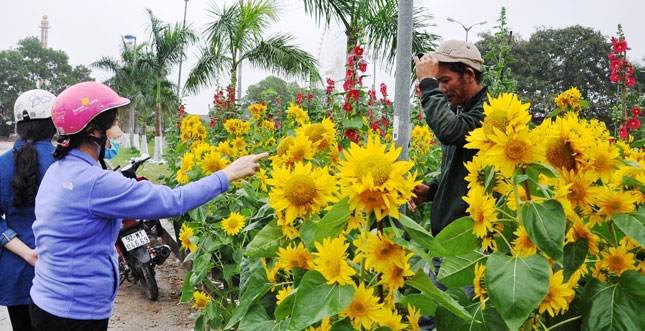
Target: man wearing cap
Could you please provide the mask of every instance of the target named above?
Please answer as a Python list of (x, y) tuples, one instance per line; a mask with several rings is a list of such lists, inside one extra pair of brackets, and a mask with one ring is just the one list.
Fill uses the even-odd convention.
[(418, 197), (409, 200), (409, 207), (414, 212), (418, 204), (427, 201), (432, 201), (431, 212), (431, 228), (433, 235), (437, 235), (440, 231), (453, 221), (466, 215), (467, 204), (461, 198), (467, 194), (466, 170), (464, 163), (472, 160), (477, 151), (464, 148), (465, 138), (469, 132), (481, 126), (484, 118), (483, 103), (488, 101), (486, 87), (481, 86), (483, 60), (477, 48), (470, 42), (450, 40), (442, 43), (436, 52), (422, 55), (421, 58), (415, 57), (417, 76), (420, 82), (421, 100), (429, 127), (441, 143), (442, 153), (441, 173), (439, 177), (428, 184), (418, 184), (414, 191)]

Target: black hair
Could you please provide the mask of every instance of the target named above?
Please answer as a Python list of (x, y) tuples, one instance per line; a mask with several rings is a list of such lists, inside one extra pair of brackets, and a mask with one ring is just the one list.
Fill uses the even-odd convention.
[(448, 65), (450, 70), (456, 73), (462, 78), (467, 68), (469, 68), (473, 70), (475, 76), (474, 77), (477, 84), (481, 84), (483, 73), (480, 71), (460, 62), (442, 62), (439, 64)]
[(38, 152), (35, 147), (34, 143), (42, 140), (51, 141), (56, 132), (54, 125), (50, 118), (44, 119), (36, 119), (32, 120), (28, 118), (17, 123), (16, 128), (18, 136), (26, 142), (20, 149), (14, 149), (14, 175), (10, 183), (13, 191), (13, 206), (17, 208), (22, 208), (34, 205), (35, 198), (40, 182), (40, 176), (41, 166), (38, 159)]
[[(117, 118), (118, 112), (116, 108), (105, 111), (90, 121), (82, 131), (78, 133), (70, 135), (60, 135), (57, 140), (58, 143), (53, 154), (55, 160), (60, 160), (66, 156), (70, 150), (77, 148), (85, 142), (95, 142), (99, 144), (99, 146), (104, 146), (106, 138), (106, 131), (113, 126)], [(102, 138), (97, 138), (88, 134), (96, 130), (101, 133)], [(102, 162), (102, 157), (99, 158)]]

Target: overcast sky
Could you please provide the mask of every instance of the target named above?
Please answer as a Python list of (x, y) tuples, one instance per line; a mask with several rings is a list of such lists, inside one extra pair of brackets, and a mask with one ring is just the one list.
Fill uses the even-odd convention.
[[(148, 18), (145, 9), (150, 7), (157, 17), (167, 22), (182, 21), (185, 1), (181, 0), (30, 0), (0, 0), (0, 50), (15, 47), (18, 41), (28, 36), (40, 36), (40, 20), (43, 15), (48, 15), (50, 24), (48, 47), (66, 51), (72, 65), (88, 65), (102, 56), (118, 57), (121, 35), (134, 34), (139, 42), (147, 40), (146, 26)], [(469, 34), (469, 41), (476, 41), (478, 32), (493, 30), (501, 8), (505, 5), (510, 29), (527, 39), (539, 27), (560, 28), (577, 24), (593, 28), (608, 37), (616, 34), (618, 23), (622, 24), (630, 50), (627, 55), (634, 61), (641, 61), (645, 56), (645, 22), (642, 18), (645, 8), (645, 0), (616, 0), (612, 1), (584, 0), (557, 1), (553, 0), (534, 1), (522, 0), (416, 0), (415, 5), (424, 7), (435, 25), (430, 31), (446, 39), (465, 39), (465, 31), (459, 24), (446, 21), (449, 16), (467, 26), (484, 21), (488, 23), (473, 27)], [(267, 35), (278, 32), (292, 33), (300, 47), (317, 57), (323, 65), (331, 65), (344, 47), (338, 27), (324, 33), (325, 29), (304, 13), (302, 0), (281, 0), (282, 8), (280, 21), (268, 31)], [(213, 20), (208, 11), (213, 0), (190, 0), (188, 4), (187, 21), (197, 32), (202, 32), (205, 24)], [(190, 113), (205, 113), (215, 90), (214, 86), (184, 99)], [(242, 71), (243, 90), (272, 73), (245, 66)], [(182, 71), (182, 84), (197, 58), (198, 48), (196, 44), (189, 49), (189, 59), (184, 63)], [(393, 89), (394, 79), (386, 73), (377, 69), (376, 83), (385, 82)], [(109, 73), (95, 70), (92, 76), (101, 81), (109, 77)], [(169, 79), (176, 83), (179, 72), (175, 69)], [(231, 4), (233, 0), (214, 0), (218, 5)], [(227, 83), (227, 77), (221, 77), (220, 85)], [(371, 66), (367, 72), (373, 73)]]

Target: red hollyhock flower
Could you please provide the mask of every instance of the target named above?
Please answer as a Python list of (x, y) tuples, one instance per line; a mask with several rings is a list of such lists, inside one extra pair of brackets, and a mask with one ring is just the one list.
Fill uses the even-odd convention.
[(382, 116), (382, 123), (385, 128), (386, 128), (390, 125), (389, 124), (385, 116)]
[(635, 84), (635, 78), (633, 77), (628, 77), (625, 82), (626, 85), (631, 87), (632, 86)]
[(213, 127), (214, 123), (212, 120), (209, 125), (211, 127)]
[(360, 46), (356, 46), (354, 49), (354, 54), (356, 54), (358, 56), (362, 56), (364, 51)]
[(613, 72), (610, 76), (610, 80), (613, 82), (619, 82), (622, 78), (622, 77), (619, 73), (615, 72)]
[(333, 86), (328, 86), (326, 90), (327, 93), (329, 93), (333, 92), (333, 88), (334, 90)]
[(636, 118), (632, 118), (627, 121), (627, 128), (629, 128), (631, 130), (635, 130), (639, 128), (640, 126), (640, 121)]
[(610, 65), (610, 69), (613, 71), (615, 71), (621, 68), (622, 64), (622, 60), (620, 59), (615, 59), (614, 61), (613, 59)]
[(351, 112), (353, 109), (352, 105), (348, 102), (346, 102), (342, 108), (343, 110), (347, 112)]
[(314, 94), (310, 93), (308, 95), (308, 101), (310, 102), (312, 101), (314, 96), (312, 95)]
[(352, 89), (347, 94), (347, 99), (353, 98), (355, 100), (353, 101), (358, 101), (358, 100), (360, 96), (360, 92), (358, 90)]
[(642, 112), (641, 108), (636, 107), (632, 109), (631, 112), (633, 116), (639, 116), (643, 113)]
[(296, 97), (296, 101), (298, 106), (302, 104), (301, 103), (304, 101), (304, 97), (303, 94), (299, 92)]
[(359, 63), (359, 70), (363, 72), (365, 72), (367, 67), (367, 63), (363, 62)]
[(327, 84), (332, 86), (334, 85), (334, 81), (329, 78), (328, 77), (326, 81), (327, 83)]
[(353, 80), (349, 79), (348, 80), (347, 79), (343, 85), (343, 87), (344, 91), (348, 91), (351, 87), (355, 85), (355, 82)]
[(611, 61), (615, 60), (615, 54), (613, 53), (609, 53), (608, 56), (610, 60)]
[(613, 52), (615, 53), (619, 53), (623, 52), (627, 50), (627, 45), (626, 41), (622, 40), (623, 41), (618, 41), (614, 43), (613, 48)]
[(354, 63), (354, 56), (349, 56), (347, 61), (347, 65), (351, 67), (353, 67)]
[(386, 99), (384, 104), (386, 105), (384, 106), (390, 106), (391, 105), (391, 101), (387, 99)]
[(619, 129), (619, 137), (622, 139), (626, 139), (628, 137), (628, 133), (626, 128), (623, 126), (622, 125)]
[(380, 122), (379, 121), (375, 121), (377, 122), (374, 122), (370, 124), (370, 128), (375, 131), (379, 131), (381, 130), (380, 126)]
[(355, 140), (357, 138), (356, 131), (355, 129), (347, 129), (345, 132), (346, 137), (350, 140)]
[(354, 71), (353, 71), (349, 69), (346, 72), (346, 78), (349, 78), (353, 76), (354, 75)]
[(385, 97), (387, 96), (387, 86), (383, 83), (381, 83), (380, 86), (380, 90), (384, 98)]
[(417, 116), (417, 117), (420, 122), (422, 119), (422, 115), (420, 112)]

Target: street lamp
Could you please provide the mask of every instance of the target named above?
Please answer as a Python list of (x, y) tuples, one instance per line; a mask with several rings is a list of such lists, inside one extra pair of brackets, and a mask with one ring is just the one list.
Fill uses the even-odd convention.
[(487, 23), (487, 21), (485, 21), (473, 24), (471, 26), (467, 27), (465, 25), (458, 21), (452, 18), (448, 17), (447, 20), (450, 22), (452, 22), (460, 24), (462, 26), (466, 33), (466, 37), (465, 41), (468, 41), (468, 33), (471, 28), (477, 25), (483, 25)]
[[(177, 87), (177, 97), (180, 98), (181, 77), (181, 73), (182, 67), (183, 57), (180, 59), (179, 66), (178, 82)], [(185, 28), (186, 20), (187, 4), (189, 0), (184, 0), (185, 2), (184, 14), (183, 21), (183, 28)]]
[[(134, 126), (135, 108), (135, 104), (134, 100), (131, 100), (130, 123), (130, 147), (135, 147), (135, 135)], [(136, 55), (137, 51), (136, 44), (136, 36), (132, 35), (125, 35), (123, 38), (126, 40), (133, 40), (133, 53), (132, 74), (134, 78), (134, 71), (136, 68)], [(137, 143), (139, 138), (137, 136), (136, 141)]]

